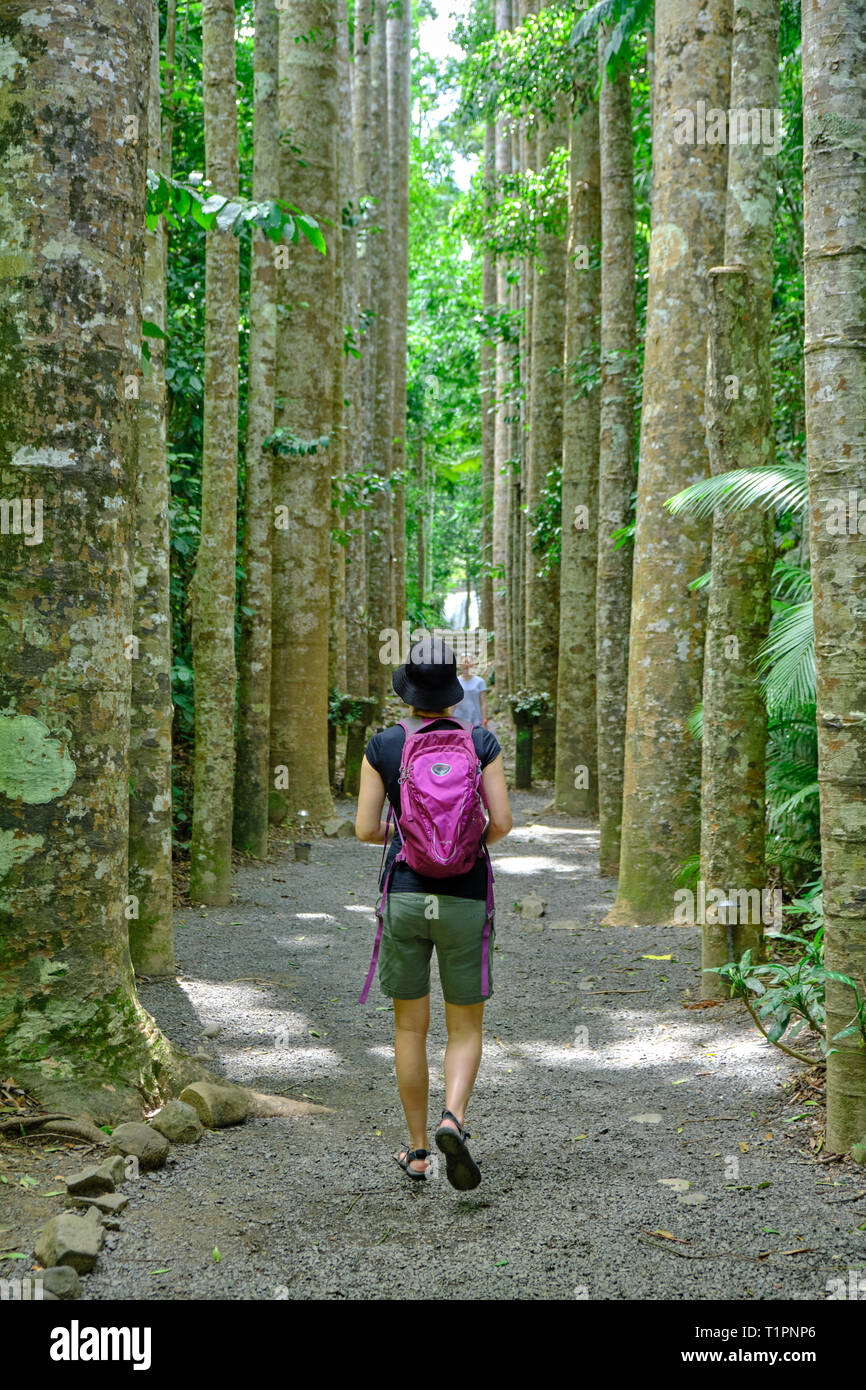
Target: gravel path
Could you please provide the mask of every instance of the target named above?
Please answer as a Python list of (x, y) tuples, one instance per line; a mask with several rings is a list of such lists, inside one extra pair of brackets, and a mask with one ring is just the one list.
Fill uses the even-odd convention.
[[(316, 841), (310, 865), (296, 865), (284, 849), (238, 871), (232, 908), (178, 912), (178, 983), (141, 985), (141, 997), (168, 1035), (191, 1051), (206, 1048), (226, 1077), (259, 1089), (322, 1102), (334, 1113), (261, 1120), (209, 1134), (194, 1148), (176, 1147), (169, 1168), (125, 1186), (131, 1202), (85, 1290), (85, 1298), (158, 1299), (457, 1298), (824, 1299), (828, 1280), (866, 1269), (866, 1176), (851, 1163), (819, 1164), (807, 1151), (815, 1114), (782, 1088), (803, 1069), (765, 1044), (737, 1002), (690, 1012), (682, 1003), (697, 996), (699, 945), (695, 929), (603, 927), (615, 885), (595, 874), (597, 833), (589, 823), (541, 813), (549, 793), (515, 793), (515, 832), (494, 849), (497, 907), (496, 994), (486, 1009), (484, 1058), (467, 1118), (484, 1177), (477, 1191), (462, 1197), (440, 1178), (412, 1185), (389, 1158), (406, 1130), (393, 1077), (391, 1014), (375, 985), (364, 1008), (356, 1004), (373, 940), (375, 875), (380, 851), (351, 839)], [(434, 966), (430, 1119), (443, 1107), (444, 1013)], [(548, 901), (544, 919), (527, 923), (511, 909), (531, 889)], [(217, 1039), (201, 1040), (207, 1024), (221, 1025)]]

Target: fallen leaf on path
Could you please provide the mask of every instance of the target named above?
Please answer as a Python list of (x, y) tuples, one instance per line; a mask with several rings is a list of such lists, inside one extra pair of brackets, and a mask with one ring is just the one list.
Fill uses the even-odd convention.
[(663, 1229), (649, 1230), (645, 1228), (638, 1228), (645, 1234), (683, 1244), (688, 1244), (692, 1242), (687, 1239), (678, 1238), (670, 1232)]

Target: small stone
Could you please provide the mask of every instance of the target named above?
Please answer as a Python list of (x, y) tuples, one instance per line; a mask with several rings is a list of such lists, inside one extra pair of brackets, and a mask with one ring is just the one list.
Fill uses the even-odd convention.
[(866, 1137), (864, 1140), (853, 1145), (851, 1151), (851, 1157), (855, 1163), (862, 1164), (866, 1163)]
[(220, 1024), (216, 1023), (209, 1023), (203, 1030), (203, 1036), (206, 1038), (214, 1038), (222, 1032), (222, 1028)]
[(150, 1125), (173, 1143), (188, 1144), (198, 1142), (203, 1132), (203, 1127), (193, 1106), (176, 1100), (170, 1100), (161, 1111), (150, 1120)]
[(562, 919), (560, 920), (551, 921), (546, 925), (553, 930), (578, 930), (582, 924), (575, 920)]
[(202, 1051), (198, 1051), (191, 1054), (192, 1059), (197, 1061), (208, 1062), (213, 1061), (213, 1057), (212, 1055)]
[(248, 1102), (241, 1089), (218, 1086), (208, 1082), (200, 1081), (187, 1086), (180, 1094), (180, 1101), (190, 1105), (194, 1108), (202, 1124), (210, 1128), (220, 1128), (239, 1123), (246, 1119), (248, 1112)]
[(99, 1196), (90, 1198), (82, 1197), (73, 1198), (73, 1205), (78, 1206), (88, 1206), (88, 1218), (91, 1212), (96, 1212), (100, 1215), (116, 1215), (128, 1205), (129, 1198), (125, 1194), (109, 1193)]
[(354, 825), (351, 821), (341, 817), (334, 817), (325, 821), (322, 827), (325, 837), (349, 838), (355, 836), (355, 830)]
[(66, 1180), (66, 1186), (69, 1194), (81, 1197), (113, 1192), (115, 1187), (115, 1181), (110, 1174), (102, 1170), (100, 1166), (91, 1166), (69, 1176)]
[(104, 1231), (99, 1223), (74, 1214), (62, 1213), (49, 1221), (39, 1233), (34, 1249), (38, 1262), (47, 1268), (58, 1265), (67, 1265), (82, 1274), (93, 1270), (104, 1243)]
[(628, 1119), (635, 1122), (656, 1124), (661, 1122), (663, 1118), (662, 1114), (652, 1112), (629, 1115)]
[(680, 1194), (677, 1199), (680, 1203), (691, 1205), (696, 1205), (705, 1202), (707, 1198), (706, 1194), (697, 1191)]
[(67, 1265), (57, 1265), (45, 1269), (41, 1275), (43, 1286), (43, 1298), (48, 1292), (56, 1299), (78, 1299), (81, 1295), (81, 1285), (77, 1270)]
[(540, 918), (544, 915), (546, 908), (546, 901), (535, 893), (530, 893), (523, 898), (519, 904), (519, 908), (520, 914), (524, 917), (532, 919)]
[(169, 1153), (169, 1142), (163, 1135), (146, 1124), (138, 1122), (130, 1122), (119, 1125), (112, 1133), (110, 1144), (112, 1151), (125, 1157), (130, 1156), (137, 1158), (141, 1169), (146, 1170), (158, 1168), (163, 1166)]
[(126, 1179), (126, 1170), (123, 1158), (118, 1154), (112, 1154), (99, 1165), (100, 1172), (104, 1172), (113, 1179), (115, 1186)]

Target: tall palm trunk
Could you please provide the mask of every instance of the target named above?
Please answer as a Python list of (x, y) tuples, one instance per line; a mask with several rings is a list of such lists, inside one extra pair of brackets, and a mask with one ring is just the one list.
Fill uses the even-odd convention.
[(598, 808), (596, 702), (596, 581), (598, 540), (599, 390), (582, 388), (579, 375), (597, 364), (600, 275), (598, 264), (600, 224), (599, 116), (597, 103), (590, 100), (570, 127), (569, 181), (570, 193), (569, 229), (566, 262), (566, 309), (564, 355), (560, 612), (556, 721), (555, 803), (573, 815), (596, 816)]
[[(349, 385), (348, 359), (345, 349), (345, 334), (351, 318), (351, 268), (347, 263), (347, 238), (342, 215), (351, 202), (352, 147), (351, 142), (351, 101), (348, 16), (346, 5), (340, 2), (337, 7), (338, 61), (338, 111), (339, 133), (336, 152), (337, 172), (337, 234), (335, 238), (335, 310), (333, 408), (331, 455), (331, 477), (335, 490), (342, 487), (349, 454), (349, 431), (351, 423), (351, 407), (346, 404)], [(331, 518), (328, 685), (345, 692), (347, 675), (346, 622), (346, 555), (344, 541), (345, 522), (340, 510), (333, 510)]]
[[(370, 212), (360, 219), (359, 202), (370, 194), (374, 132), (371, 120), (371, 76), (373, 0), (360, 0), (355, 12), (352, 72), (353, 170), (353, 215), (356, 220), (351, 236), (356, 260), (353, 323), (361, 356), (350, 369), (354, 383), (352, 439), (352, 472), (369, 471), (372, 462), (375, 379), (375, 335), (369, 325), (360, 337), (361, 311), (369, 311), (372, 297)], [(354, 695), (367, 696), (369, 689), (368, 648), (369, 623), (366, 548), (366, 513), (358, 509), (348, 516), (349, 537), (346, 552), (346, 584), (352, 600), (347, 606), (347, 687)]]
[[(863, 772), (866, 761), (866, 647), (866, 561), (864, 507), (866, 492), (866, 351), (863, 310), (866, 293), (866, 171), (862, 141), (866, 7), (863, 0), (817, 1), (802, 10), (804, 159), (806, 428), (810, 497), (810, 547), (815, 616), (818, 745), (826, 966), (855, 980), (862, 1000), (866, 995), (866, 825)], [(856, 1036), (833, 1041), (855, 1014), (854, 996), (848, 987), (830, 979), (827, 985), (827, 1039), (835, 1051), (827, 1058), (827, 1149), (842, 1153), (866, 1136), (866, 1052)], [(839, 535), (834, 520), (841, 502), (848, 514), (848, 534)]]
[[(207, 232), (201, 536), (191, 594), (195, 692), (194, 796), (190, 854), (190, 894), (194, 901), (218, 905), (230, 903), (236, 671), (234, 642), (237, 485), (239, 248), (234, 234), (215, 228)], [(233, 0), (202, 0), (202, 73), (206, 170), (214, 192), (225, 197), (235, 196), (238, 188), (238, 142), (235, 66), (235, 10)]]
[[(389, 13), (387, 31), (389, 108), (390, 182), (393, 214), (391, 260), (393, 276), (392, 329), (393, 379), (392, 472), (405, 474), (406, 466), (408, 294), (409, 152), (411, 113), (411, 68), (412, 12), (411, 0), (401, 0)], [(406, 612), (406, 593), (405, 482), (395, 482), (393, 500), (394, 624), (401, 631)]]
[[(277, 424), (301, 440), (330, 439), (332, 433), (336, 318), (335, 293), (335, 242), (341, 236), (336, 207), (336, 165), (338, 76), (336, 14), (330, 0), (292, 0), (280, 13), (280, 125), (291, 132), (298, 155), (284, 145), (281, 163), (281, 195), (317, 219), (328, 248), (324, 255), (301, 239), (279, 277), (278, 292), (286, 313), (279, 326), (277, 352)], [(317, 447), (314, 452), (279, 454), (273, 473), (273, 504), (287, 508), (288, 526), (274, 530), (271, 714), (272, 801), (278, 815), (285, 809), (293, 817), (303, 808), (315, 824), (332, 814), (328, 764), (328, 641), (331, 492), (329, 448)]]
[(44, 10), (19, 6), (3, 18), (3, 98), (0, 107), (0, 241), (4, 247), (0, 295), (0, 497), (18, 504), (14, 528), (0, 535), (0, 1035), (0, 1071), (32, 1091), (45, 1110), (88, 1111), (100, 1124), (140, 1116), (142, 1093), (153, 1099), (172, 1059), (168, 1045), (137, 1001), (128, 945), (129, 742), (133, 620), (131, 556), (139, 400), (148, 90), (153, 38), (151, 0), (83, 0), (46, 25)]
[[(529, 687), (550, 692), (550, 711), (537, 722), (533, 747), (533, 775), (551, 779), (555, 771), (555, 712), (557, 696), (560, 565), (549, 565), (536, 536), (538, 510), (550, 485), (548, 475), (562, 459), (562, 433), (565, 273), (565, 244), (562, 236), (540, 224), (537, 230), (537, 258), (535, 267), (531, 346), (530, 456), (526, 492), (527, 518), (526, 579), (526, 677)], [(541, 174), (553, 152), (567, 142), (565, 115), (560, 104), (554, 121), (541, 124), (536, 139), (536, 171)]]
[(367, 515), (368, 674), (370, 695), (382, 705), (386, 691), (386, 668), (379, 655), (389, 627), (393, 626), (393, 513), (388, 485), (391, 474), (393, 410), (391, 315), (391, 230), (386, 11), (382, 3), (374, 7), (370, 62), (370, 126), (372, 134), (370, 182), (365, 192), (377, 200), (372, 219), (375, 230), (368, 240), (364, 255), (369, 256), (371, 307), (375, 315), (372, 335), (375, 339), (375, 367), (372, 398), (371, 471), (378, 474), (379, 483)]
[[(636, 343), (634, 166), (630, 74), (624, 67), (611, 82), (602, 71), (599, 99), (601, 183), (601, 370), (599, 444), (598, 564), (596, 598), (596, 691), (598, 742), (598, 782), (601, 874), (616, 876), (619, 867), (628, 671), (629, 629), (632, 581), (632, 549), (627, 545), (616, 547), (611, 535), (626, 525), (635, 478), (634, 441), (634, 384)], [(599, 34), (600, 66), (607, 35), (603, 29)]]
[[(174, 971), (172, 912), (172, 768), (171, 627), (169, 601), (169, 483), (166, 450), (164, 341), (151, 338), (149, 372), (141, 381), (133, 556), (135, 658), (132, 662), (132, 702), (130, 736), (129, 944), (133, 965), (138, 973), (160, 976)], [(145, 232), (142, 316), (165, 332), (166, 261), (162, 225)], [(159, 30), (157, 6), (153, 3), (148, 126), (148, 168), (161, 169)]]
[[(489, 250), (485, 248), (482, 267), (482, 313), (486, 317), (480, 352), (480, 395), (482, 439), (481, 593), (480, 626), (490, 634), (494, 630), (492, 560), (492, 536), (495, 464), (495, 405), (496, 395), (495, 370), (496, 350), (490, 329), (490, 320), (495, 313), (497, 298), (496, 260)], [(484, 158), (485, 199), (489, 216), (494, 196), (493, 186), (495, 177), (495, 126), (489, 122), (485, 125)]]
[[(492, 543), (492, 562), (495, 573), (493, 588), (494, 666), (496, 690), (501, 694), (508, 690), (511, 679), (509, 579), (509, 505), (510, 477), (505, 465), (510, 457), (507, 396), (509, 378), (510, 348), (499, 325), (495, 349), (494, 392), (495, 399)], [(511, 148), (505, 119), (500, 116), (495, 125), (494, 169), (498, 198), (502, 197), (501, 182), (511, 171)], [(496, 261), (496, 302), (498, 313), (502, 314), (508, 302), (507, 258), (501, 254)], [(496, 0), (496, 31), (503, 34), (512, 26), (512, 0)]]
[[(270, 689), (271, 681), (271, 562), (272, 528), (271, 459), (262, 442), (273, 432), (276, 341), (276, 273), (273, 241), (254, 229), (251, 250), (247, 428), (245, 458), (245, 516), (237, 740), (233, 834), (235, 846), (259, 858), (266, 858), (268, 845)], [(262, 200), (276, 198), (279, 188), (278, 14), (268, 0), (257, 0), (255, 14), (254, 71), (254, 144), (253, 197)]]
[[(773, 562), (773, 524), (768, 514), (754, 510), (714, 518), (703, 683), (701, 874), (705, 892), (737, 890), (736, 909), (712, 910), (702, 928), (702, 967), (715, 967), (750, 950), (755, 961), (763, 944), (762, 914), (754, 909), (766, 884), (765, 825), (766, 712), (755, 662), (770, 622), (770, 584)], [(775, 154), (767, 146), (741, 143), (729, 132), (724, 266), (711, 269), (706, 416), (712, 473), (770, 465), (774, 462), (773, 410), (770, 359), (774, 265)], [(730, 111), (777, 110), (779, 87), (779, 0), (734, 0)], [(703, 997), (722, 997), (728, 989), (719, 975), (702, 974)]]
[(707, 456), (703, 412), (706, 365), (706, 271), (719, 260), (723, 244), (725, 165), (722, 145), (702, 143), (703, 131), (695, 119), (690, 130), (678, 113), (695, 110), (696, 94), (711, 108), (728, 108), (731, 0), (716, 0), (703, 11), (699, 30), (690, 0), (658, 0), (655, 13), (654, 174), (630, 650), (619, 893), (610, 922), (666, 922), (674, 919), (674, 871), (698, 850), (700, 807), (699, 748), (687, 733), (687, 720), (701, 697), (705, 602), (688, 584), (708, 568), (709, 545), (705, 524), (669, 515), (663, 503), (675, 492), (707, 475)]

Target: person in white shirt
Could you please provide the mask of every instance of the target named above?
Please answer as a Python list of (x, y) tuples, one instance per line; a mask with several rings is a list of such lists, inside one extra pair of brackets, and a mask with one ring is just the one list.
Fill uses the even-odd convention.
[(472, 662), (467, 656), (462, 662), (458, 678), (464, 691), (464, 698), (452, 710), (453, 717), (466, 721), (470, 724), (479, 724), (486, 728), (488, 722), (486, 684), (482, 677), (472, 675)]

